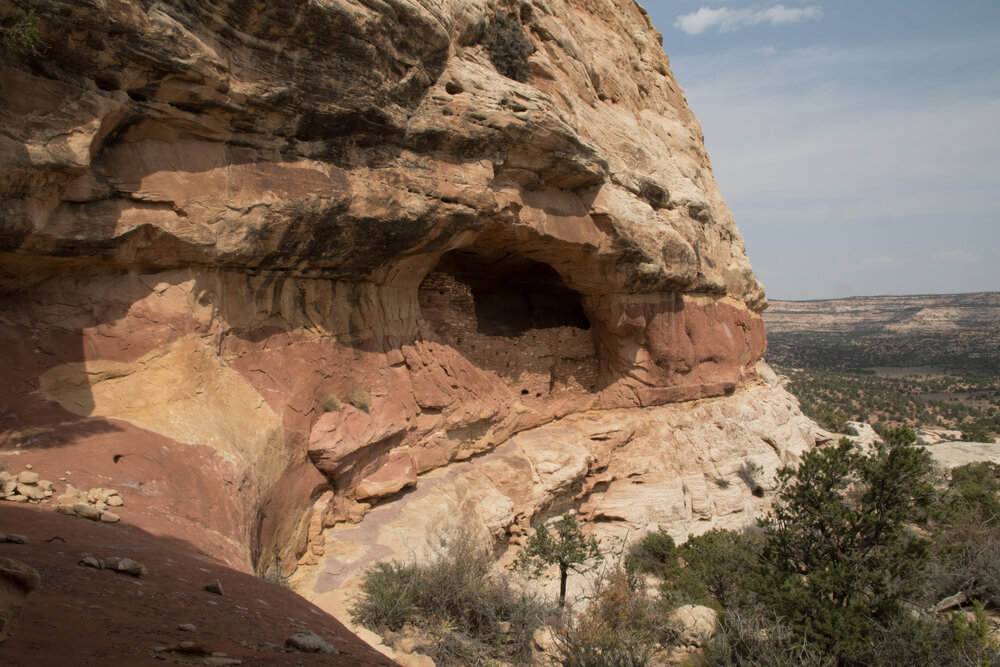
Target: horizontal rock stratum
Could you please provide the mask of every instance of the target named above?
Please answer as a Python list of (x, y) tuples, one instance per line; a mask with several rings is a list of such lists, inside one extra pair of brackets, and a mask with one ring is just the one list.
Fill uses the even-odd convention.
[[(37, 52), (6, 52), (0, 75), (0, 276), (4, 299), (0, 322), (5, 380), (0, 386), (3, 450), (32, 451), (55, 471), (71, 459), (81, 484), (131, 489), (122, 522), (163, 524), (238, 568), (289, 574), (301, 560), (323, 555), (324, 530), (341, 521), (362, 521), (366, 511), (453, 464), (513, 444), (512, 437), (560, 420), (563, 428), (620, 413), (630, 425), (652, 406), (737, 394), (735, 405), (785, 424), (802, 419), (793, 402), (752, 393), (765, 344), (762, 288), (751, 271), (738, 230), (713, 178), (698, 122), (688, 107), (649, 19), (632, 0), (561, 1), (375, 0), (164, 1), (18, 0), (9, 11), (35, 12), (40, 41)], [(619, 496), (599, 447), (575, 460), (566, 478), (580, 489)], [(534, 497), (492, 517), (488, 530), (498, 537), (552, 501)], [(813, 442), (804, 419), (789, 443), (753, 440), (738, 453), (768, 448), (781, 460)], [(498, 30), (533, 50), (519, 71), (503, 64), (513, 56), (495, 47)], [(595, 498), (585, 511), (604, 517)], [(660, 458), (678, 456), (665, 444)]]

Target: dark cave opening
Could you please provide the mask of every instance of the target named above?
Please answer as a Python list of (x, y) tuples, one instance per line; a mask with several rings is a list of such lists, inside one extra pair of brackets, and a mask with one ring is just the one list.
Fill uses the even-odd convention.
[(550, 266), (515, 253), (460, 249), (444, 255), (422, 284), (420, 290), (421, 309), (433, 326), (448, 310), (452, 318), (475, 319), (475, 332), (487, 336), (517, 337), (530, 330), (566, 327), (588, 330), (590, 325), (580, 302), (580, 295), (566, 285), (556, 270)]

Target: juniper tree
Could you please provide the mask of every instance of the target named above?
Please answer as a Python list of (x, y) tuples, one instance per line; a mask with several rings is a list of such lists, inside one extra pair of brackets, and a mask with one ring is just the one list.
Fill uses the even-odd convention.
[(590, 569), (603, 560), (598, 540), (594, 537), (585, 535), (574, 516), (567, 512), (553, 523), (554, 534), (550, 533), (548, 527), (542, 524), (528, 540), (514, 564), (514, 568), (527, 570), (531, 577), (541, 577), (551, 565), (559, 565), (560, 585), (559, 605), (562, 609), (565, 604), (567, 579), (569, 571), (583, 572)]

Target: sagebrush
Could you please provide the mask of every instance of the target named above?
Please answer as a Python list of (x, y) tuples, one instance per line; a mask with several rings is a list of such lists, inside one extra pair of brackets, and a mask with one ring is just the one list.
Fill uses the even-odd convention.
[(440, 664), (487, 664), (491, 661), (523, 662), (530, 658), (532, 633), (542, 623), (551, 609), (532, 594), (514, 590), (494, 569), (491, 554), (468, 535), (458, 534), (447, 540), (437, 556), (424, 563), (391, 561), (377, 563), (364, 572), (359, 597), (349, 611), (353, 620), (373, 630), (384, 633), (387, 641), (392, 642), (392, 633), (412, 625), (427, 641), (418, 649)]
[(483, 44), (494, 66), (500, 74), (516, 81), (526, 82), (530, 74), (530, 65), (527, 58), (534, 52), (534, 47), (518, 22), (502, 13), (498, 12), (491, 17), (484, 29)]

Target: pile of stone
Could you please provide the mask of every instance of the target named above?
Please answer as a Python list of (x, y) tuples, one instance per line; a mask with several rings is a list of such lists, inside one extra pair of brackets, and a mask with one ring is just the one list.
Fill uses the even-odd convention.
[(110, 509), (124, 506), (124, 499), (115, 489), (93, 488), (88, 491), (84, 491), (67, 484), (67, 492), (57, 499), (57, 511), (64, 514), (78, 516), (95, 521), (114, 523), (120, 520), (119, 515)]
[(31, 470), (25, 470), (17, 474), (2, 470), (0, 474), (0, 498), (13, 502), (28, 502), (37, 504), (54, 495), (53, 484), (50, 480), (42, 480), (39, 474)]

